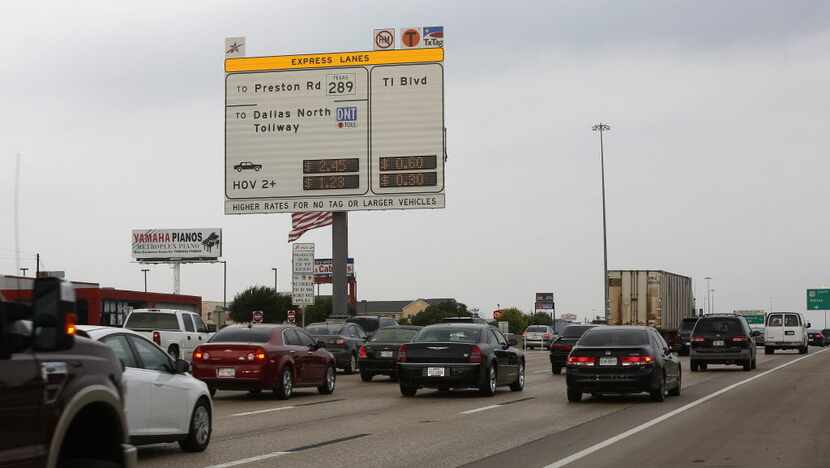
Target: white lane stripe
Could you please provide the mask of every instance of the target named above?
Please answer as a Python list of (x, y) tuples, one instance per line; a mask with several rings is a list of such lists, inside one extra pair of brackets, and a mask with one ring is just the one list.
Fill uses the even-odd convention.
[(294, 406), (283, 406), (285, 407), (280, 407), (261, 410), (252, 411), (232, 414), (229, 416), (234, 417), (245, 416), (249, 415), (260, 414), (279, 411), (292, 409), (297, 408)]
[(253, 457), (242, 459), (221, 464), (211, 465), (205, 468), (227, 468), (240, 465), (254, 462), (278, 457), (290, 454), (291, 452), (273, 452), (271, 453), (265, 454)]
[(731, 385), (676, 409), (606, 440), (596, 444), (546, 466), (545, 468), (560, 468), (583, 458), (591, 454), (638, 433), (658, 424), (672, 417), (684, 412), (734, 389), (783, 368), (826, 351), (822, 350), (809, 355), (798, 358), (744, 380)]
[(492, 405), (478, 408), (461, 412), (461, 413), (458, 414), (471, 414), (496, 408), (497, 408), (503, 405), (497, 404), (496, 405)]

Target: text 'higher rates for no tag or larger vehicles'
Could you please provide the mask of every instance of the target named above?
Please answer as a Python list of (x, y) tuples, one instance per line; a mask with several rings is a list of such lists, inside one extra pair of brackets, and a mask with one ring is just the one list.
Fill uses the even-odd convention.
[(226, 60), (225, 169), (225, 213), (229, 214), (443, 208), (445, 204), (444, 189), (444, 163), (445, 159), (443, 49), (412, 49), (269, 57), (231, 58)]

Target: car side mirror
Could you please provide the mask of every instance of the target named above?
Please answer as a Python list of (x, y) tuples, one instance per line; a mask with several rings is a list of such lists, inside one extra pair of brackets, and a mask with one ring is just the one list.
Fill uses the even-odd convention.
[(808, 322), (806, 326), (806, 328), (811, 328), (811, 323)]
[(174, 361), (173, 369), (176, 374), (182, 374), (186, 373), (190, 371), (190, 364), (186, 361), (182, 359), (178, 359)]
[(49, 277), (47, 278), (36, 278), (32, 295), (33, 329), (33, 340), (35, 349), (45, 351), (59, 351), (71, 348), (74, 344), (77, 317), (74, 312), (75, 302), (75, 295), (74, 290), (70, 283), (57, 278)]
[(518, 344), (518, 340), (513, 336), (512, 336), (508, 338), (508, 345), (511, 346), (517, 346)]

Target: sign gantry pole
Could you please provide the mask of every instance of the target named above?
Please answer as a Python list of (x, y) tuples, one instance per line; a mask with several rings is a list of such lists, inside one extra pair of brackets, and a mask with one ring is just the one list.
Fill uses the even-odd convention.
[(333, 316), (344, 316), (348, 314), (346, 284), (348, 249), (348, 221), (347, 212), (344, 211), (332, 212), (332, 239), (333, 295)]

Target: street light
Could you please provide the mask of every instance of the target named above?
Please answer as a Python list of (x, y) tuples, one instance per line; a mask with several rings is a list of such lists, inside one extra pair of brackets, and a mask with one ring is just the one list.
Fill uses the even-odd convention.
[(606, 211), (605, 196), (604, 158), (604, 150), (603, 133), (611, 130), (609, 125), (602, 122), (592, 126), (592, 131), (599, 132), (600, 139), (601, 159), (602, 200), (603, 234), (603, 252), (604, 268), (603, 279), (604, 301), (604, 309), (605, 319), (608, 320), (609, 316), (609, 299), (608, 276), (607, 251)]
[(272, 269), (274, 272), (274, 290), (276, 294), (277, 292), (277, 285), (278, 283), (277, 278), (277, 274), (278, 268), (274, 267)]
[(141, 269), (141, 270), (144, 274), (144, 291), (145, 293), (149, 290), (148, 289), (147, 275), (150, 270), (148, 269)]
[(714, 310), (714, 297), (715, 289), (710, 289), (711, 297), (710, 307), (712, 308), (712, 312), (711, 310), (710, 313), (715, 313)]
[(26, 277), (26, 274), (29, 268), (22, 267), (20, 268), (23, 277)]

